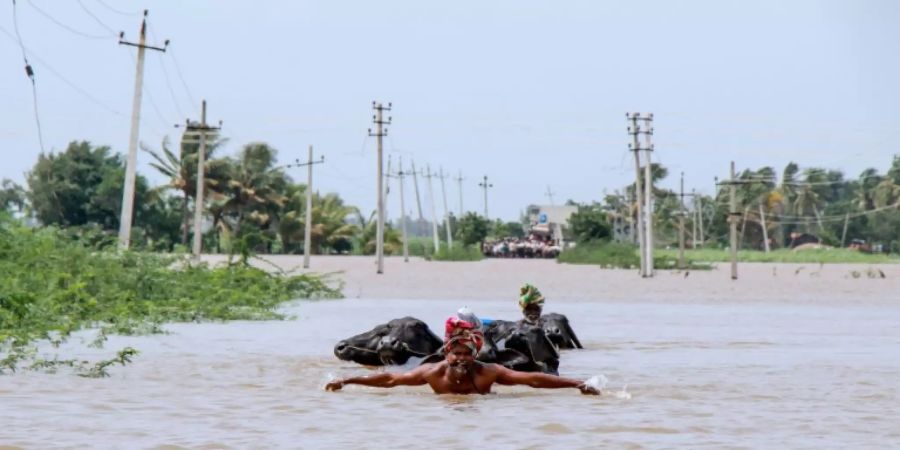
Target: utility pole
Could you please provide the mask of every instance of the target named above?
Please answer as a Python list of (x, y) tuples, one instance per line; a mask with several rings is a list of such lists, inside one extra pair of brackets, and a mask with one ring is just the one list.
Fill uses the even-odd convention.
[(389, 223), (388, 210), (388, 195), (390, 191), (390, 184), (389, 179), (392, 177), (391, 172), (392, 155), (388, 155), (388, 159), (387, 168), (384, 174), (384, 194), (385, 216), (385, 223)]
[(383, 111), (390, 111), (392, 106), (390, 102), (386, 108), (379, 102), (373, 101), (372, 106), (376, 113), (373, 117), (373, 121), (376, 126), (376, 131), (374, 134), (369, 128), (369, 136), (375, 136), (377, 141), (377, 210), (376, 248), (377, 268), (377, 274), (383, 274), (384, 241), (384, 215), (383, 164), (383, 136), (387, 136), (388, 130), (382, 126), (391, 124), (391, 116), (387, 120), (383, 120)]
[(416, 224), (416, 232), (417, 236), (422, 234), (421, 226), (424, 222), (424, 220), (418, 185), (417, 179), (418, 173), (415, 167), (414, 159), (411, 165), (412, 168), (411, 173), (413, 177), (414, 187), (416, 199), (416, 203), (418, 216), (418, 220)]
[(445, 185), (444, 181), (446, 177), (443, 172), (442, 166), (439, 169), (440, 172), (439, 177), (441, 181), (441, 185), (444, 209), (445, 213), (444, 218), (445, 222), (447, 243), (448, 243), (448, 249), (452, 249), (453, 245), (452, 237), (452, 233), (450, 219), (450, 212), (448, 206)]
[[(649, 135), (653, 132), (649, 125), (645, 129), (641, 129), (641, 122), (649, 122), (652, 118), (652, 114), (648, 117), (643, 117), (638, 113), (625, 114), (632, 124), (628, 129), (629, 134), (633, 137), (633, 143), (629, 145), (629, 149), (634, 152), (636, 173), (635, 192), (637, 200), (637, 229), (639, 240), (641, 258), (641, 268), (640, 272), (642, 277), (652, 277), (653, 273), (651, 226), (651, 202), (652, 182), (650, 176), (650, 161), (649, 156), (651, 149), (649, 143)], [(646, 150), (646, 170), (642, 181), (641, 167), (639, 154), (640, 150)], [(646, 148), (640, 146), (639, 139), (640, 134), (647, 135), (648, 143)]]
[(850, 215), (849, 210), (846, 214), (845, 212), (845, 217), (842, 234), (841, 244), (841, 248), (845, 248), (846, 237), (849, 223), (849, 219)]
[(308, 158), (306, 162), (301, 162), (297, 158), (294, 163), (276, 167), (279, 168), (287, 168), (308, 167), (308, 173), (306, 191), (305, 228), (304, 233), (304, 256), (303, 269), (309, 268), (309, 264), (312, 246), (311, 239), (312, 218), (313, 180), (312, 175), (313, 165), (324, 163), (325, 159), (323, 154), (319, 160), (313, 160), (313, 145), (308, 145)]
[(432, 227), (432, 231), (433, 241), (435, 253), (439, 252), (439, 242), (437, 225), (436, 218), (436, 208), (434, 199), (432, 181), (433, 175), (430, 170), (430, 165), (427, 165), (427, 171), (425, 175), (424, 175), (428, 182), (428, 189), (429, 197), (431, 205)]
[(555, 193), (551, 191), (551, 189), (549, 185), (547, 186), (547, 190), (545, 194), (548, 198), (551, 206), (555, 204), (553, 198), (553, 197)]
[(139, 41), (135, 44), (124, 40), (124, 32), (119, 33), (119, 44), (137, 47), (137, 53), (136, 73), (131, 122), (130, 136), (123, 192), (123, 198), (120, 218), (119, 249), (127, 249), (130, 245), (131, 229), (133, 216), (134, 198), (134, 190), (136, 175), (137, 153), (137, 147), (139, 136), (139, 126), (141, 105), (145, 50), (150, 49), (165, 52), (169, 42), (167, 39), (162, 47), (146, 45), (146, 18), (149, 11), (145, 9), (139, 34)]
[(702, 195), (698, 196), (697, 197), (696, 193), (694, 198), (697, 203), (698, 214), (699, 224), (699, 230), (701, 248), (705, 242), (704, 219), (702, 197)]
[(409, 261), (408, 249), (407, 220), (404, 199), (404, 178), (405, 174), (403, 170), (402, 161), (402, 155), (398, 161), (399, 170), (397, 175), (399, 179), (400, 191), (401, 224), (403, 243), (403, 247), (404, 263)]
[[(738, 221), (747, 216), (749, 212), (749, 205), (742, 214), (738, 209), (737, 203), (736, 190), (737, 185), (749, 184), (770, 181), (761, 179), (748, 179), (738, 180), (736, 177), (735, 164), (732, 160), (730, 167), (730, 180), (722, 183), (729, 186), (729, 205), (728, 220), (730, 228), (730, 237), (731, 279), (737, 280), (737, 260), (738, 244), (737, 227)], [(719, 185), (718, 178), (715, 178), (717, 189)], [(764, 229), (764, 239), (768, 236)], [(765, 227), (765, 220), (763, 217), (763, 227)], [(760, 211), (762, 216), (762, 207), (760, 204)]]
[(652, 174), (651, 153), (655, 147), (650, 140), (654, 130), (652, 126), (653, 116), (651, 112), (648, 117), (643, 118), (646, 125), (646, 131), (643, 133), (645, 137), (645, 144), (643, 149), (645, 152), (645, 187), (646, 219), (645, 225), (646, 227), (646, 245), (648, 270), (650, 278), (654, 275), (653, 242), (653, 220), (654, 200), (652, 190), (653, 185)]
[[(626, 198), (623, 194), (623, 199), (628, 202), (627, 212), (629, 220), (631, 236), (631, 240), (634, 245), (639, 245), (641, 240), (637, 222), (635, 216), (631, 214), (632, 208), (635, 204), (636, 201), (635, 196), (636, 189), (631, 192), (630, 197)], [(643, 246), (638, 246), (641, 251)], [(643, 259), (643, 253), (641, 253), (641, 259)], [(628, 192), (626, 185), (625, 192)]]
[(308, 177), (306, 191), (306, 204), (305, 221), (304, 244), (304, 257), (303, 268), (308, 269), (310, 265), (310, 258), (312, 245), (311, 240), (312, 216), (313, 180), (313, 165), (324, 163), (324, 154), (319, 161), (313, 161), (313, 146), (310, 144), (308, 148), (308, 158), (306, 163), (299, 163), (299, 161), (295, 164), (286, 167), (298, 167), (307, 166), (308, 170)]
[(685, 216), (684, 199), (684, 173), (681, 171), (680, 184), (680, 201), (678, 218), (679, 216), (679, 245), (678, 268), (682, 270), (686, 268), (684, 255), (685, 247), (685, 227), (684, 220)]
[(215, 132), (222, 127), (209, 127), (206, 122), (206, 101), (202, 99), (201, 110), (201, 120), (199, 125), (192, 125), (188, 120), (186, 128), (187, 131), (199, 132), (199, 143), (196, 194), (195, 197), (193, 231), (192, 253), (195, 261), (199, 261), (202, 248), (202, 216), (204, 201), (206, 160), (205, 160), (207, 132), (211, 131)]
[(697, 197), (696, 190), (693, 188), (691, 193), (692, 199), (692, 203), (691, 203), (693, 212), (692, 215), (692, 233), (691, 248), (696, 250), (697, 246), (697, 241), (699, 238), (698, 229), (699, 211), (697, 207)]
[(736, 193), (735, 164), (733, 160), (730, 166), (730, 174), (729, 213), (730, 235), (731, 276), (731, 280), (737, 280), (737, 222), (741, 215), (737, 210)]
[(759, 210), (761, 221), (762, 230), (763, 236), (764, 247), (765, 253), (769, 253), (770, 249), (766, 224), (766, 220), (763, 206), (761, 201), (759, 204)]
[(485, 175), (482, 182), (479, 183), (479, 186), (483, 188), (484, 194), (484, 215), (486, 220), (488, 220), (488, 189), (494, 186), (492, 184), (488, 183), (488, 179), (487, 175)]
[(455, 180), (458, 182), (459, 194), (459, 216), (460, 218), (464, 215), (463, 198), (463, 187), (462, 182), (464, 179), (460, 170), (459, 175)]

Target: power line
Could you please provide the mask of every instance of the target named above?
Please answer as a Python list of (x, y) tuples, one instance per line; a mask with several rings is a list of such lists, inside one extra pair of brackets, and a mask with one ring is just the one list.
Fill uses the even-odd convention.
[(82, 0), (77, 0), (78, 4), (82, 9), (86, 13), (98, 23), (102, 27), (112, 34), (112, 36), (116, 36), (117, 32), (113, 29), (107, 25), (92, 12), (83, 4)]
[(22, 41), (18, 26), (17, 11), (15, 0), (13, 0), (13, 13), (16, 36), (18, 43), (22, 51), (26, 74), (31, 82), (32, 88), (34, 112), (41, 152), (45, 152), (42, 133), (42, 129), (38, 107), (38, 104), (34, 72), (28, 61), (24, 45)]
[(175, 65), (176, 71), (177, 74), (193, 107), (196, 109), (197, 107), (197, 103), (194, 98), (184, 78), (177, 59), (174, 53), (171, 49), (167, 53), (170, 55)]
[[(164, 60), (163, 55), (159, 54), (158, 57), (160, 62), (160, 66), (163, 73), (167, 88), (171, 97), (176, 110), (180, 116), (186, 116), (183, 111), (177, 99), (173, 88), (171, 84), (167, 69), (166, 69)], [(148, 30), (152, 39), (156, 41), (156, 37), (152, 25), (148, 25)]]
[[(111, 113), (122, 117), (126, 117), (128, 116), (105, 104), (77, 85), (66, 78), (45, 61), (32, 51), (28, 50), (32, 57), (41, 64), (59, 79), (81, 94), (87, 99)], [(0, 27), (0, 30), (10, 38), (15, 41), (17, 39), (3, 27)], [(22, 46), (23, 50), (27, 50), (27, 47)]]
[(109, 10), (117, 14), (127, 16), (137, 16), (141, 14), (141, 12), (125, 12), (114, 8), (110, 6), (101, 0), (96, 0), (97, 2), (108, 10)]
[(72, 33), (86, 38), (93, 39), (101, 40), (110, 38), (110, 35), (94, 35), (83, 32), (73, 28), (60, 21), (49, 14), (40, 8), (32, 1), (28, 0), (28, 4), (38, 12), (46, 18), (60, 27)]

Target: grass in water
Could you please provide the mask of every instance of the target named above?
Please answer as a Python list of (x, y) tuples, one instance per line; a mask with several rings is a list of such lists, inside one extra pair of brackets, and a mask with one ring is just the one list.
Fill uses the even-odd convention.
[(432, 255), (432, 259), (438, 261), (481, 261), (484, 257), (480, 249), (475, 246), (464, 246), (460, 244), (454, 245), (452, 249), (445, 244), (442, 243), (438, 252)]
[[(637, 247), (627, 244), (611, 242), (594, 241), (594, 242), (581, 243), (564, 251), (558, 256), (557, 261), (561, 263), (578, 264), (587, 264), (600, 265), (601, 267), (635, 269), (640, 266), (640, 259)], [(654, 258), (654, 268), (659, 269), (677, 269), (677, 253), (673, 256), (656, 251)], [(687, 268), (694, 270), (705, 270), (711, 268), (709, 264), (685, 257)]]
[[(767, 252), (756, 250), (744, 250), (738, 251), (738, 261), (743, 262), (811, 263), (858, 263), (862, 264), (885, 263), (900, 263), (900, 256), (896, 255), (863, 253), (855, 250), (834, 248), (824, 248), (822, 249), (810, 249), (798, 251), (787, 249), (778, 249)], [(705, 248), (703, 249), (685, 249), (686, 258), (696, 261), (709, 262), (730, 262), (730, 253), (728, 249), (721, 249)], [(677, 258), (678, 249), (656, 250), (657, 254), (668, 257)]]
[[(320, 277), (313, 275), (290, 276), (270, 273), (242, 263), (212, 268), (204, 264), (188, 266), (184, 257), (136, 252), (119, 252), (90, 245), (88, 240), (76, 240), (66, 231), (53, 228), (27, 228), (13, 221), (0, 221), (0, 373), (8, 372), (25, 363), (34, 370), (62, 366), (84, 366), (86, 362), (64, 361), (50, 362), (38, 360), (32, 350), (38, 341), (48, 341), (56, 347), (77, 330), (99, 327), (100, 332), (93, 345), (99, 346), (108, 334), (135, 334), (161, 332), (161, 324), (168, 322), (281, 319), (282, 315), (275, 311), (279, 304), (290, 299), (338, 297), (340, 293)], [(137, 351), (133, 349), (122, 349), (112, 361), (95, 369), (86, 368), (83, 372), (101, 377), (113, 363), (126, 364)]]

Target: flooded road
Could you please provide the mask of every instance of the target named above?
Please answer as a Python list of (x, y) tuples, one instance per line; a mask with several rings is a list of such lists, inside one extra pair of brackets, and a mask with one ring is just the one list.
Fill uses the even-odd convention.
[(483, 317), (514, 319), (518, 313), (514, 301), (380, 300), (356, 299), (297, 303), (284, 309), (297, 317), (289, 321), (166, 325), (171, 334), (140, 337), (111, 337), (103, 352), (75, 343), (60, 350), (60, 357), (107, 355), (126, 344), (142, 351), (131, 366), (113, 368), (108, 379), (85, 379), (69, 374), (21, 373), (0, 378), (0, 445), (25, 447), (212, 448), (347, 448), (398, 447), (481, 448), (663, 448), (898, 448), (900, 437), (900, 307), (885, 305), (673, 304), (642, 302), (638, 304), (549, 301), (546, 311), (566, 313), (587, 350), (564, 352), (560, 366), (561, 375), (583, 379), (600, 374), (608, 380), (603, 397), (582, 396), (575, 390), (546, 390), (498, 386), (487, 396), (436, 396), (427, 386), (384, 389), (350, 386), (337, 393), (324, 392), (323, 385), (332, 378), (371, 372), (361, 366), (337, 360), (331, 353), (334, 342), (393, 318), (410, 315), (423, 319), (440, 335), (442, 320), (465, 303)]

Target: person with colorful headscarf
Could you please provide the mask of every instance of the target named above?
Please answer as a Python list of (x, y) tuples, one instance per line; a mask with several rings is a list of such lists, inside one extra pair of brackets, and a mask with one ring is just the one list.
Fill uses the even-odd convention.
[(475, 356), (483, 344), (484, 337), (475, 325), (452, 315), (445, 323), (444, 350), (444, 360), (436, 363), (424, 364), (409, 372), (403, 373), (392, 373), (386, 372), (373, 375), (336, 380), (326, 384), (325, 390), (336, 391), (349, 384), (388, 388), (403, 385), (413, 386), (429, 384), (436, 394), (489, 394), (494, 383), (505, 385), (526, 385), (535, 388), (577, 388), (584, 394), (600, 395), (600, 391), (582, 381), (541, 373), (530, 373), (514, 371), (497, 364), (487, 364), (476, 361)]
[(565, 315), (553, 313), (543, 315), (543, 309), (545, 298), (537, 288), (530, 284), (526, 284), (521, 287), (518, 302), (524, 317), (522, 321), (526, 324), (542, 327), (553, 343), (561, 349), (578, 349), (583, 348)]
[(534, 286), (530, 284), (526, 284), (520, 288), (519, 301), (519, 305), (524, 316), (525, 321), (533, 325), (537, 325), (540, 319), (545, 299), (539, 290)]

